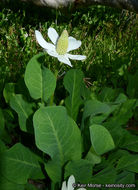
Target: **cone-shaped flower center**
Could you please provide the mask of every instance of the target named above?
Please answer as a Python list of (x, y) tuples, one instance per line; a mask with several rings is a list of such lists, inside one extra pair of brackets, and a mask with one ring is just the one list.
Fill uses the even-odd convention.
[(63, 55), (66, 54), (68, 47), (68, 34), (67, 30), (64, 30), (58, 40), (56, 46), (56, 50), (59, 55)]

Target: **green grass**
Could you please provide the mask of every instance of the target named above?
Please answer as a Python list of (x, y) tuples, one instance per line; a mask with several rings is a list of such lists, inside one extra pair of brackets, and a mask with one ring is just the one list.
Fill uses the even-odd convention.
[[(115, 88), (125, 88), (127, 81), (127, 77), (128, 73), (134, 73), (137, 68), (136, 61), (137, 39), (136, 31), (137, 19), (137, 14), (102, 6), (95, 6), (84, 9), (76, 10), (72, 9), (64, 11), (60, 10), (57, 11), (52, 9), (42, 8), (42, 9), (34, 7), (30, 10), (29, 5), (20, 4), (16, 6), (10, 4), (4, 9), (1, 4), (0, 11), (0, 59), (1, 83), (11, 81), (17, 81), (18, 78), (22, 76), (30, 58), (42, 50), (42, 49), (36, 42), (34, 31), (36, 29), (40, 30), (44, 36), (46, 40), (48, 40), (47, 29), (51, 26), (55, 28), (59, 34), (65, 27), (71, 36), (82, 41), (82, 46), (77, 50), (71, 53), (78, 54), (82, 54), (88, 56), (85, 62), (72, 61), (73, 67), (82, 69), (85, 74), (89, 79), (92, 84), (93, 89), (98, 89), (102, 86), (111, 86)], [(50, 57), (47, 54), (46, 59), (46, 63), (48, 67), (54, 64), (58, 64), (55, 58)], [(69, 70), (65, 65), (63, 70)]]

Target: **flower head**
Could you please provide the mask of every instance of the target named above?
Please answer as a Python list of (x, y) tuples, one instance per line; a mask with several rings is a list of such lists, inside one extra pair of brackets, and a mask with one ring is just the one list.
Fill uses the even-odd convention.
[[(75, 186), (75, 179), (73, 175), (71, 175), (68, 180), (67, 184), (66, 186), (66, 182), (65, 180), (62, 184), (62, 189), (60, 190), (74, 190)], [(87, 190), (84, 188), (80, 188), (77, 190)]]
[(48, 35), (52, 43), (50, 43), (46, 42), (41, 33), (37, 30), (35, 30), (35, 32), (36, 38), (40, 46), (43, 47), (46, 52), (50, 55), (57, 58), (60, 62), (64, 63), (70, 66), (72, 66), (70, 60), (68, 59), (78, 60), (82, 60), (86, 59), (86, 56), (82, 55), (73, 55), (68, 53), (68, 52), (76, 49), (80, 47), (81, 45), (81, 41), (77, 40), (74, 38), (70, 36), (68, 36), (68, 34), (67, 30), (64, 30), (60, 37), (54, 28), (49, 28), (48, 31)]

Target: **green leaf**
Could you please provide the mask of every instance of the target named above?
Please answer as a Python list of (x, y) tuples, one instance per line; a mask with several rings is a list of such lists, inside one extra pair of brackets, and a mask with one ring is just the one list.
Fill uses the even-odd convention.
[(86, 87), (85, 83), (82, 83), (81, 90), (80, 94), (81, 92), (81, 98), (82, 96), (84, 100), (86, 100), (90, 99), (91, 93), (90, 89)]
[(121, 172), (117, 177), (116, 182), (118, 184), (130, 184), (135, 183), (135, 174), (131, 172), (125, 171)]
[(106, 87), (105, 88), (104, 87), (98, 96), (98, 99), (103, 102), (110, 102), (114, 101), (117, 96), (119, 92), (119, 89), (114, 89)]
[(87, 160), (93, 164), (93, 165), (98, 164), (101, 162), (101, 157), (95, 153), (95, 152), (92, 146), (91, 148), (87, 154), (85, 158)]
[(6, 103), (9, 103), (11, 96), (14, 96), (15, 92), (14, 94), (15, 88), (15, 83), (6, 83), (3, 91), (3, 95), (5, 99)]
[(121, 158), (120, 159), (118, 163), (117, 168), (119, 170), (125, 170), (123, 169), (133, 172), (138, 173), (138, 155), (134, 155), (128, 154), (130, 155), (125, 155)]
[(133, 113), (133, 108), (135, 107), (136, 101), (135, 99), (130, 99), (128, 100), (122, 104), (119, 108), (114, 114), (110, 121), (112, 122), (116, 122), (117, 120), (118, 125), (122, 125), (126, 124), (131, 117), (132, 117)]
[(6, 140), (7, 143), (7, 140), (9, 145), (10, 144), (12, 139), (10, 133), (13, 129), (13, 128), (17, 127), (18, 123), (19, 122), (15, 123), (14, 120), (15, 122), (15, 115), (12, 109), (7, 107), (7, 108), (3, 110), (3, 112), (5, 123), (6, 128), (9, 139), (7, 139), (7, 136), (6, 139), (4, 141)]
[(118, 150), (111, 152), (111, 154), (109, 154), (108, 158), (108, 162), (109, 160), (110, 164), (114, 165), (112, 164), (116, 164), (117, 161), (118, 163), (118, 161), (121, 157), (129, 155), (129, 152), (125, 150), (118, 149)]
[(77, 116), (78, 114), (79, 108), (82, 103), (82, 99), (80, 94), (81, 90), (81, 88), (83, 81), (83, 77), (84, 77), (82, 72), (79, 70), (78, 70), (73, 69), (68, 71), (64, 78), (64, 85), (66, 89), (69, 93), (70, 94), (65, 100), (65, 104), (68, 112), (71, 117), (76, 121)]
[(90, 125), (95, 124), (101, 124), (105, 121), (103, 120), (106, 120), (111, 113), (115, 110), (117, 110), (115, 109), (119, 106), (117, 105), (116, 105), (112, 104), (114, 105), (109, 105), (110, 109), (108, 112), (103, 113), (95, 115), (96, 116), (91, 115), (90, 118)]
[(126, 95), (122, 93), (120, 93), (116, 99), (115, 102), (116, 103), (118, 104), (126, 102), (128, 99)]
[(21, 184), (26, 184), (28, 179), (43, 179), (44, 177), (39, 164), (36, 156), (30, 150), (19, 143), (16, 144), (8, 150), (7, 150), (1, 154), (1, 171), (2, 175), (12, 182), (14, 183)]
[(110, 111), (110, 106), (105, 103), (103, 103), (97, 100), (88, 100), (85, 104), (85, 108), (84, 109), (85, 113), (84, 114), (84, 118), (85, 118), (91, 115), (92, 116), (96, 115), (97, 114), (108, 112)]
[(93, 124), (95, 125), (91, 125), (90, 128), (90, 136), (92, 145), (95, 151), (98, 155), (101, 155), (115, 148), (114, 142), (112, 138), (112, 137), (109, 132), (104, 126), (100, 125), (99, 125)]
[(45, 64), (44, 63), (44, 54), (40, 53), (40, 54), (34, 56), (29, 62), (26, 68), (25, 75), (25, 79), (24, 77), (25, 83), (26, 85), (32, 98), (37, 99), (42, 98), (40, 99), (46, 102), (54, 92), (56, 85), (56, 79), (53, 73), (48, 69), (41, 65)]
[(126, 136), (127, 131), (125, 129), (118, 125), (117, 120), (115, 124), (114, 122), (113, 125), (111, 123), (110, 127), (113, 127), (109, 129), (106, 127), (110, 132), (111, 135), (113, 139), (116, 146), (117, 147), (122, 147), (122, 145)]
[(1, 175), (0, 178), (0, 190), (24, 190), (24, 185), (22, 185), (12, 182), (11, 181), (7, 179), (8, 178)]
[(84, 127), (84, 125), (85, 119), (91, 116), (92, 117), (98, 114), (104, 113), (103, 114), (110, 112), (111, 109), (110, 106), (105, 103), (103, 103), (97, 100), (89, 100), (87, 101), (86, 101), (83, 114), (81, 128), (82, 130)]
[[(84, 148), (87, 152), (89, 150), (91, 146), (89, 130), (89, 126), (95, 124), (102, 124), (104, 120), (106, 120), (110, 113), (111, 113), (115, 110), (118, 105), (104, 103), (97, 101), (99, 100), (94, 99), (93, 100), (89, 100), (85, 102), (84, 110), (81, 125), (81, 127), (83, 139)], [(85, 140), (86, 138), (87, 140), (87, 141)]]
[(128, 132), (126, 131), (124, 138), (121, 140), (123, 141), (121, 145), (120, 146), (121, 148), (136, 152), (138, 152), (138, 136), (134, 135), (132, 135)]
[(45, 168), (47, 173), (51, 180), (55, 183), (60, 182), (62, 178), (62, 166), (60, 160), (59, 160), (55, 158), (56, 159), (53, 159), (49, 161), (45, 164)]
[(81, 156), (81, 137), (79, 129), (74, 121), (67, 115), (66, 110), (64, 107), (60, 106), (51, 106), (47, 107), (43, 107), (38, 110), (34, 115), (33, 121), (34, 125), (35, 133), (35, 138), (37, 147), (44, 152), (50, 155), (53, 160), (55, 158), (61, 161), (61, 163), (65, 163), (67, 160), (74, 159), (79, 159)]
[(81, 160), (70, 161), (65, 167), (65, 172), (64, 177), (66, 178), (72, 175), (74, 175), (76, 184), (77, 182), (84, 183), (89, 183), (91, 182), (92, 174), (93, 165), (87, 160), (79, 159)]
[(111, 184), (115, 183), (116, 176), (116, 172), (115, 168), (114, 168), (110, 166), (106, 168), (97, 173), (97, 174), (93, 176), (91, 182), (94, 184)]
[(12, 97), (11, 96), (10, 105), (12, 109), (13, 109), (17, 112), (19, 120), (19, 124), (21, 129), (22, 130), (26, 132), (28, 132), (26, 131), (32, 132), (33, 128), (32, 130), (32, 122), (29, 118), (33, 112), (33, 110), (34, 104), (32, 103), (28, 103), (30, 102), (25, 101), (22, 95), (18, 94), (19, 95), (16, 95)]

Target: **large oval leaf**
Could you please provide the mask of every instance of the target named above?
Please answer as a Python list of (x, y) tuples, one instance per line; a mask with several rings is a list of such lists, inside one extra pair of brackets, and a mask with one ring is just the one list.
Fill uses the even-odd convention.
[(103, 154), (111, 150), (115, 147), (114, 142), (112, 138), (112, 137), (109, 132), (104, 126), (100, 125), (93, 124), (95, 125), (91, 125), (90, 128), (90, 136), (92, 145), (96, 153), (99, 155)]
[(2, 175), (12, 182), (19, 184), (26, 184), (28, 179), (40, 179), (44, 178), (41, 168), (39, 164), (36, 156), (27, 148), (22, 145), (23, 144), (18, 143), (8, 150), (1, 154), (1, 169)]
[(29, 62), (26, 68), (25, 75), (25, 83), (27, 87), (32, 98), (37, 99), (41, 98), (42, 100), (47, 101), (49, 98), (54, 92), (56, 85), (56, 78), (52, 72), (48, 69), (41, 65), (44, 63), (44, 56), (41, 52), (40, 54), (34, 56)]
[(34, 115), (33, 121), (34, 125), (35, 133), (36, 144), (39, 149), (46, 153), (50, 155), (52, 159), (56, 157), (56, 159), (60, 160), (63, 163), (68, 160), (73, 159), (79, 159), (81, 156), (81, 135), (79, 129), (74, 121), (67, 115), (66, 110), (64, 107), (60, 106), (51, 106), (47, 107), (41, 107)]

